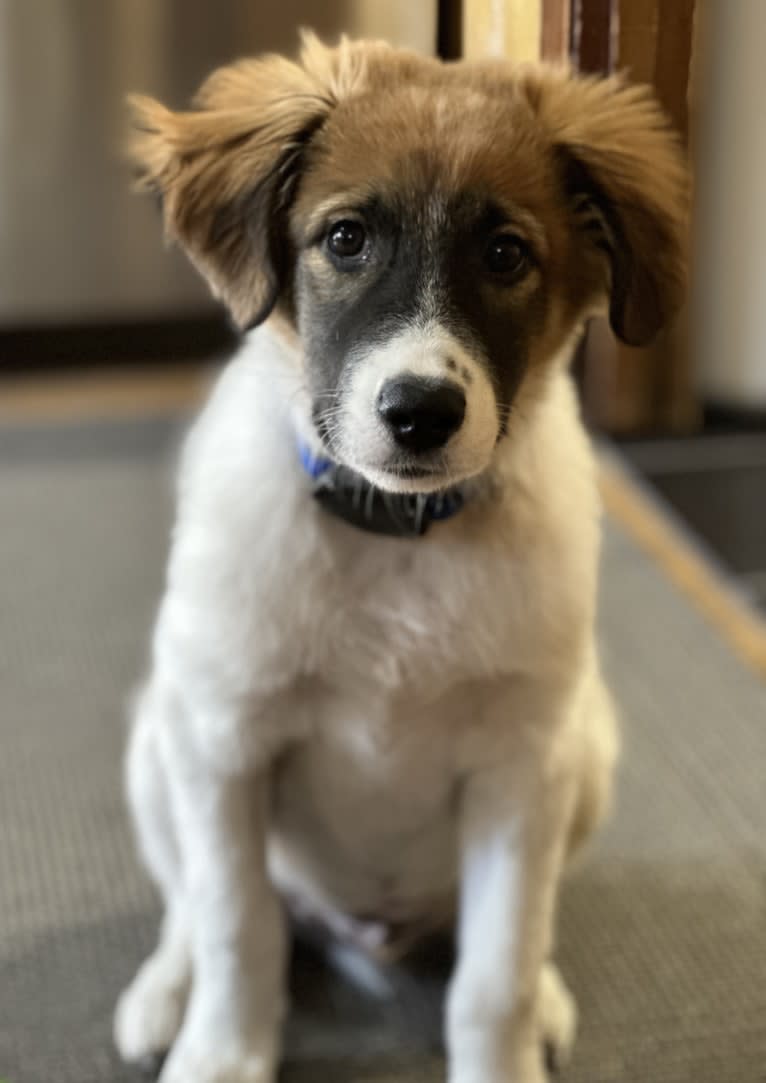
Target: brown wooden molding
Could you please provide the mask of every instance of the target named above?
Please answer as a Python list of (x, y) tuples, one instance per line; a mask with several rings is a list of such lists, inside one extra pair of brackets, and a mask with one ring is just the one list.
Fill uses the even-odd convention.
[(543, 0), (541, 54), (543, 59), (551, 61), (559, 61), (568, 59), (571, 53), (572, 21), (572, 0)]
[(469, 59), (490, 56), (505, 57), (513, 61), (524, 62), (539, 59), (542, 39), (543, 13), (543, 0), (467, 0), (463, 0), (462, 39), (464, 56)]
[(574, 0), (575, 20), (575, 28), (573, 44), (573, 52), (577, 66), (582, 72), (607, 73), (613, 69), (616, 57), (616, 42), (615, 31), (618, 8), (618, 0)]

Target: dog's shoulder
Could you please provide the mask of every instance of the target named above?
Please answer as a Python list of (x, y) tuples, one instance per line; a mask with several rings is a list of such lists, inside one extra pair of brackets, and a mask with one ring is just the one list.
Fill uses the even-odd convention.
[(223, 368), (201, 413), (188, 434), (179, 472), (179, 494), (181, 498), (181, 513), (194, 512), (196, 504), (207, 514), (211, 502), (222, 507), (240, 501), (243, 489), (249, 490), (248, 506), (252, 507), (271, 499), (275, 488), (284, 487), (294, 473), (295, 448), (291, 429), (290, 408), (299, 388), (299, 379), (287, 361), (279, 342), (264, 328), (247, 335), (239, 350)]
[(177, 506), (168, 565), (166, 588), (154, 641), (188, 667), (231, 671), (232, 683), (245, 685), (262, 680), (262, 672), (270, 667), (278, 684), (283, 662), (282, 640), (293, 630), (301, 608), (298, 567), (310, 565), (312, 499), (304, 485), (290, 416), (299, 382), (278, 342), (263, 328), (246, 337), (238, 353), (227, 363), (185, 441), (178, 470)]

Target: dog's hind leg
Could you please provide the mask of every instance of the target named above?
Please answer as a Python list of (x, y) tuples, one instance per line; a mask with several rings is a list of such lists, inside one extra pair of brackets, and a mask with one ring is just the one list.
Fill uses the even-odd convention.
[(610, 807), (615, 769), (619, 748), (619, 736), (615, 710), (611, 696), (595, 665), (589, 676), (583, 699), (580, 704), (581, 762), (579, 790), (569, 831), (568, 853), (570, 858), (575, 857), (607, 815)]
[(538, 994), (538, 1016), (540, 1031), (540, 1038), (544, 1048), (546, 1064), (550, 1072), (556, 1072), (565, 1066), (569, 1061), (575, 1040), (577, 1027), (577, 1010), (574, 998), (567, 988), (556, 966), (550, 960), (542, 968), (539, 981)]
[[(583, 713), (581, 718), (582, 756), (579, 786), (568, 838), (568, 857), (576, 857), (608, 813), (611, 799), (613, 778), (619, 743), (615, 712), (611, 697), (596, 668), (590, 674), (580, 708)], [(577, 1012), (575, 1000), (567, 988), (555, 964), (549, 960), (542, 968), (539, 985), (539, 1024), (548, 1070), (554, 1072), (566, 1065), (571, 1055), (577, 1028)]]
[(155, 682), (148, 685), (139, 699), (126, 762), (127, 793), (141, 855), (163, 898), (165, 912), (156, 950), (142, 965), (118, 1001), (114, 1029), (116, 1045), (123, 1059), (152, 1069), (158, 1066), (174, 1041), (182, 1022), (191, 983), (191, 962), (188, 930), (185, 916), (180, 859), (173, 823), (168, 788), (157, 735), (171, 704), (166, 693)]

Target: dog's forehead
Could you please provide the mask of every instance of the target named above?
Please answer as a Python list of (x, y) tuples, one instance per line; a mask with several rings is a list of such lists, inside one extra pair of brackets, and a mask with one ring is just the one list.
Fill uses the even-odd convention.
[(555, 200), (555, 180), (550, 143), (535, 125), (532, 116), (512, 94), (488, 94), (470, 86), (448, 85), (429, 88), (407, 84), (379, 93), (364, 94), (340, 103), (318, 134), (307, 157), (307, 167), (295, 207), (297, 218), (308, 218), (316, 208), (346, 194), (362, 203), (367, 196), (382, 195), (395, 204), (420, 204), (424, 209), (460, 203), (468, 207), (471, 198), (520, 207), (543, 217)]

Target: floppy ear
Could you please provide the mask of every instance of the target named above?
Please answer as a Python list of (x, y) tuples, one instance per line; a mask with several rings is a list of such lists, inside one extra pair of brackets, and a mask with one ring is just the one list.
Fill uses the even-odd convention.
[(616, 336), (629, 345), (647, 345), (680, 308), (685, 290), (685, 248), (688, 206), (688, 177), (680, 145), (648, 87), (627, 85), (621, 78), (573, 78), (563, 71), (531, 72), (526, 85), (527, 96), (555, 146), (564, 185), (577, 228), (608, 256), (609, 319)]
[(268, 317), (288, 273), (289, 256), (285, 219), (306, 146), (344, 90), (348, 90), (359, 67), (352, 45), (344, 41), (338, 49), (326, 49), (313, 36), (305, 35), (300, 65), (274, 55), (238, 63), (215, 72), (204, 84), (195, 101), (195, 111), (175, 113), (150, 98), (134, 95), (130, 100), (135, 130), (129, 153), (138, 168), (139, 186), (160, 194), (167, 238), (179, 241), (216, 294), (224, 300), (240, 328), (252, 327)]

